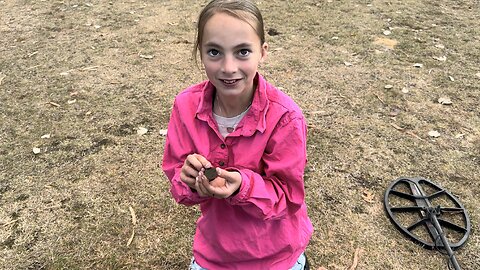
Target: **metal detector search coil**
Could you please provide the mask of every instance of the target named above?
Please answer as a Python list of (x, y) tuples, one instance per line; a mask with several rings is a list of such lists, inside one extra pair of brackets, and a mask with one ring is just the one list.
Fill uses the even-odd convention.
[(405, 235), (415, 242), (428, 249), (437, 249), (446, 251), (449, 257), (449, 262), (453, 265), (454, 269), (461, 269), (454, 255), (453, 250), (457, 249), (464, 245), (471, 231), (471, 224), (466, 210), (459, 200), (446, 190), (426, 179), (420, 178), (398, 178), (387, 188), (384, 198), (384, 207), (392, 223)]

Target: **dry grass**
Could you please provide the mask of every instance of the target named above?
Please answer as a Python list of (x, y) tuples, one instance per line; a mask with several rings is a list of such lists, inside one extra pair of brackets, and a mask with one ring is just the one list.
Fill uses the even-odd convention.
[[(159, 167), (164, 140), (159, 131), (166, 128), (173, 96), (183, 88), (206, 77), (195, 67), (190, 56), (196, 15), (203, 3), (183, 1), (8, 1), (0, 1), (0, 106), (0, 269), (185, 269), (191, 257), (191, 242), (198, 209), (179, 206), (172, 201), (166, 180)], [(386, 187), (399, 176), (421, 176), (433, 180), (460, 198), (470, 215), (473, 227), (469, 242), (455, 254), (464, 269), (480, 269), (480, 238), (478, 234), (480, 211), (478, 171), (480, 167), (480, 66), (480, 21), (478, 1), (307, 1), (275, 1), (260, 1), (268, 29), (273, 28), (280, 34), (267, 37), (272, 52), (261, 70), (268, 79), (293, 97), (304, 110), (310, 126), (308, 146), (309, 164), (306, 174), (307, 200), (310, 215), (316, 229), (307, 252), (314, 266), (324, 266), (330, 269), (345, 269), (352, 265), (355, 250), (361, 249), (357, 269), (446, 269), (446, 257), (438, 252), (424, 249), (405, 238), (391, 225), (383, 210), (382, 199)], [(454, 103), (449, 106), (438, 104), (437, 99), (446, 96)], [(370, 191), (375, 201), (369, 203), (361, 196)], [(129, 206), (136, 212), (137, 225), (132, 224)], [(135, 132), (141, 126), (150, 131), (141, 137)], [(428, 137), (431, 130), (440, 131), (440, 138)], [(40, 148), (41, 154), (33, 154), (32, 147)], [(132, 244), (126, 245), (134, 229)]]

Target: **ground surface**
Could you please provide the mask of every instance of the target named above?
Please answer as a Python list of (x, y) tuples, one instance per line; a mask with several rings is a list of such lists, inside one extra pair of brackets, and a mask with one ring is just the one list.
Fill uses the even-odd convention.
[[(190, 248), (198, 209), (176, 205), (168, 192), (168, 182), (158, 167), (163, 149), (164, 137), (173, 98), (182, 88), (206, 78), (192, 61), (191, 52), (196, 16), (205, 1), (49, 1), (3, 0), (0, 4), (0, 269), (186, 269), (191, 256)], [(257, 1), (264, 12), (270, 47), (269, 59), (260, 69), (267, 79), (292, 96), (302, 108), (309, 122), (308, 147), (309, 163), (306, 173), (307, 201), (310, 215), (316, 229), (307, 252), (315, 268), (346, 269), (353, 265), (356, 250), (357, 269), (446, 269), (446, 257), (439, 252), (423, 249), (404, 237), (393, 227), (383, 211), (382, 197), (386, 187), (399, 176), (421, 176), (432, 180), (459, 197), (471, 217), (472, 233), (466, 245), (455, 254), (464, 269), (480, 269), (480, 199), (479, 169), (480, 165), (480, 10), (478, 1), (273, 1)], [(449, 99), (452, 104), (440, 104), (439, 97)]]

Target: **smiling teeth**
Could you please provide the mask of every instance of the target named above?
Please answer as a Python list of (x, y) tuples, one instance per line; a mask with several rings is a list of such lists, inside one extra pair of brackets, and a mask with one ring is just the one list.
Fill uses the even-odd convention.
[(232, 84), (236, 82), (238, 80), (223, 80), (224, 82), (228, 84)]

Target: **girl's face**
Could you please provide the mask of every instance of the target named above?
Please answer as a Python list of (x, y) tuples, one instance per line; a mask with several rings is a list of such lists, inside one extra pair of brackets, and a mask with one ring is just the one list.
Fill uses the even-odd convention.
[(217, 13), (210, 18), (205, 25), (201, 47), (201, 59), (206, 71), (207, 76), (216, 89), (219, 94), (229, 96), (249, 95), (254, 89), (254, 80), (258, 66), (265, 59), (267, 52), (267, 44), (261, 45), (261, 41), (256, 32), (251, 25), (244, 21), (224, 13)]

